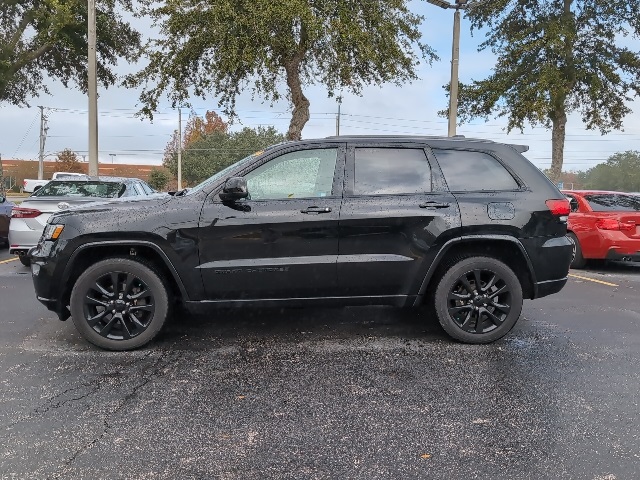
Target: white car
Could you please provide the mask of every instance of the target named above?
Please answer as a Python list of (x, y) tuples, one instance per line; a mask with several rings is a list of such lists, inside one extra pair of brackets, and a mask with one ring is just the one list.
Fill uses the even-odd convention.
[(83, 179), (76, 179), (52, 180), (35, 192), (18, 206), (12, 209), (9, 230), (9, 253), (18, 255), (22, 265), (30, 266), (30, 259), (26, 254), (32, 247), (36, 246), (51, 214), (89, 203), (126, 197), (152, 195), (156, 193), (147, 183), (136, 178), (100, 177), (87, 177)]

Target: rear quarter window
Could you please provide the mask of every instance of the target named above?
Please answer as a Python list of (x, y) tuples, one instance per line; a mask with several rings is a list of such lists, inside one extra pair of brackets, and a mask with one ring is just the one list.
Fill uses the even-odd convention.
[(589, 204), (593, 211), (599, 212), (608, 211), (640, 211), (640, 197), (630, 196), (632, 195), (608, 194), (592, 194), (583, 196)]
[(449, 190), (454, 191), (492, 191), (515, 190), (519, 188), (518, 183), (506, 168), (494, 157), (487, 153), (476, 151), (432, 149), (436, 157), (445, 177)]

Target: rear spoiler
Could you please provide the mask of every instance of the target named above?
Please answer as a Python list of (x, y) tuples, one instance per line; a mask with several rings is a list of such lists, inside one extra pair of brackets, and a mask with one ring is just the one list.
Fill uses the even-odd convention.
[(529, 150), (529, 146), (525, 145), (512, 144), (508, 144), (508, 145), (519, 153), (523, 153), (528, 151)]

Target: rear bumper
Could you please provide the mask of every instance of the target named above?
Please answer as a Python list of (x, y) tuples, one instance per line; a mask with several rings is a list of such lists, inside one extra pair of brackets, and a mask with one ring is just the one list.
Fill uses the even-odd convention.
[(558, 292), (563, 288), (567, 281), (570, 265), (573, 258), (573, 246), (570, 240), (566, 236), (549, 238), (547, 237), (539, 237), (523, 239), (521, 240), (529, 257), (534, 270), (534, 274), (533, 293), (531, 298), (540, 298)]
[(33, 247), (36, 246), (43, 232), (44, 226), (33, 230), (23, 219), (14, 218), (11, 220), (8, 238), (10, 246), (10, 250), (9, 253), (24, 253)]
[(620, 260), (627, 261), (640, 262), (640, 251), (630, 253), (626, 253), (615, 247), (609, 250), (606, 255), (606, 260)]

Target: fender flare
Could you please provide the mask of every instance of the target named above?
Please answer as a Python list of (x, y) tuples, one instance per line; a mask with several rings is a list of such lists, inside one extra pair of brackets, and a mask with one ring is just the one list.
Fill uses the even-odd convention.
[(415, 303), (415, 307), (420, 304), (427, 287), (433, 276), (436, 270), (449, 250), (454, 246), (463, 243), (472, 243), (476, 241), (484, 241), (488, 240), (499, 241), (507, 241), (517, 245), (525, 260), (531, 280), (534, 291), (534, 299), (537, 295), (537, 283), (534, 269), (530, 258), (521, 242), (515, 237), (508, 235), (493, 234), (489, 235), (483, 234), (479, 235), (465, 235), (448, 240), (439, 250), (429, 268), (422, 282)]
[(109, 240), (97, 242), (89, 242), (81, 245), (74, 250), (70, 257), (63, 274), (63, 280), (65, 284), (70, 277), (73, 266), (78, 255), (88, 248), (98, 247), (119, 246), (124, 246), (131, 247), (140, 246), (149, 247), (159, 254), (165, 265), (171, 273), (177, 285), (184, 300), (189, 302), (189, 296), (180, 276), (165, 252), (156, 244), (150, 241), (138, 240)]

